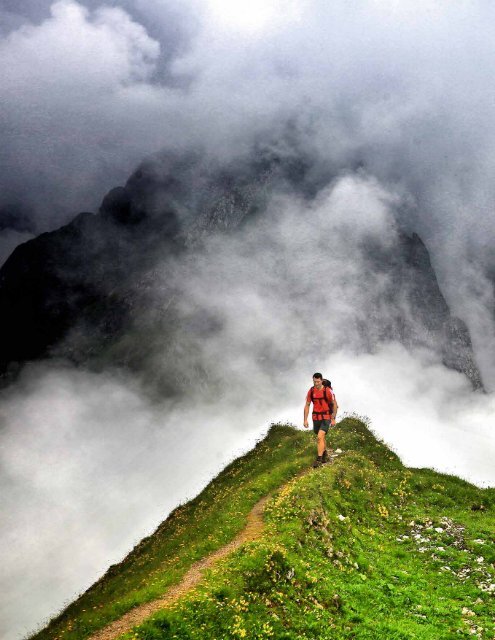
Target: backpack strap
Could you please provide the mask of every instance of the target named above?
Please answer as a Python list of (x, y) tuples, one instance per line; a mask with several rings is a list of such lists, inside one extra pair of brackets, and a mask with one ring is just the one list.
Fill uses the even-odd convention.
[(324, 392), (324, 398), (326, 401), (329, 407), (329, 411), (332, 416), (333, 414), (333, 392), (330, 393), (332, 393), (332, 397), (329, 401), (326, 391), (331, 388), (329, 387), (324, 387), (325, 391)]

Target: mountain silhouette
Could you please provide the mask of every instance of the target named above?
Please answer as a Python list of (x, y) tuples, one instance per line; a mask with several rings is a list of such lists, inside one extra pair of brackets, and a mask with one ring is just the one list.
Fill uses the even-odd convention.
[[(181, 331), (197, 331), (199, 340), (219, 331), (221, 322), (200, 312), (189, 328), (182, 326), (174, 311), (185, 294), (162, 278), (159, 285), (168, 310), (153, 310), (147, 295), (155, 283), (157, 261), (165, 265), (184, 256), (193, 256), (205, 238), (222, 233), (225, 242), (270, 216), (267, 204), (274, 193), (293, 194), (310, 204), (318, 193), (335, 178), (295, 147), (287, 146), (283, 152), (257, 146), (245, 158), (225, 163), (209, 159), (204, 153), (162, 153), (143, 162), (123, 187), (113, 188), (104, 198), (97, 213), (81, 213), (60, 229), (45, 233), (17, 247), (0, 270), (0, 370), (4, 385), (15, 379), (24, 362), (42, 359), (63, 358), (89, 367), (122, 366), (138, 371), (144, 370), (157, 345), (150, 336), (157, 329), (161, 349), (174, 343)], [(395, 339), (408, 347), (423, 347), (438, 350), (445, 365), (466, 375), (475, 389), (483, 386), (474, 358), (468, 329), (460, 319), (453, 317), (439, 287), (426, 246), (418, 235), (399, 231), (393, 247), (370, 241), (364, 248), (365, 268), (386, 278), (387, 283), (374, 298), (365, 320), (359, 319), (359, 350), (373, 352), (379, 345)], [(160, 390), (165, 395), (181, 393), (174, 374), (162, 378)], [(388, 310), (384, 317), (376, 315), (379, 308)], [(144, 322), (141, 316), (142, 308), (149, 310)]]

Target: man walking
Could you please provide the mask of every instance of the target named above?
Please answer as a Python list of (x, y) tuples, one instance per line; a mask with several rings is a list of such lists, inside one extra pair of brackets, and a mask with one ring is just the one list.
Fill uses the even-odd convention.
[(309, 428), (308, 421), (309, 407), (313, 402), (313, 411), (312, 415), (313, 423), (313, 430), (317, 437), (317, 458), (312, 466), (315, 468), (321, 466), (323, 463), (328, 462), (328, 453), (326, 449), (326, 435), (329, 429), (330, 425), (334, 426), (337, 408), (337, 404), (333, 393), (331, 387), (323, 385), (323, 378), (321, 373), (315, 373), (313, 376), (313, 385), (307, 393), (304, 411), (304, 427)]

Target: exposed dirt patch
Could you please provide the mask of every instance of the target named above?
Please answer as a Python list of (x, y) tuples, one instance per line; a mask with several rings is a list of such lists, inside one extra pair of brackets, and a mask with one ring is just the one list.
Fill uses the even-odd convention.
[[(231, 553), (243, 544), (256, 539), (260, 537), (264, 529), (263, 512), (266, 502), (271, 498), (272, 494), (268, 494), (257, 502), (247, 516), (247, 523), (243, 530), (228, 544), (193, 564), (178, 584), (170, 587), (162, 597), (133, 609), (91, 636), (88, 640), (114, 640), (124, 633), (129, 631), (156, 612), (167, 607), (183, 596), (199, 583), (205, 570), (211, 567), (218, 561)], [(301, 477), (313, 469), (304, 469), (294, 477)], [(338, 455), (331, 452), (329, 463), (333, 461)]]
[(264, 529), (263, 516), (264, 506), (270, 496), (265, 496), (255, 505), (248, 515), (246, 527), (228, 544), (193, 564), (184, 576), (179, 584), (173, 586), (160, 598), (148, 603), (139, 606), (133, 609), (120, 618), (91, 636), (89, 640), (113, 640), (142, 622), (158, 610), (165, 608), (187, 593), (199, 583), (205, 570), (209, 568), (219, 560), (232, 552), (244, 543), (258, 538)]

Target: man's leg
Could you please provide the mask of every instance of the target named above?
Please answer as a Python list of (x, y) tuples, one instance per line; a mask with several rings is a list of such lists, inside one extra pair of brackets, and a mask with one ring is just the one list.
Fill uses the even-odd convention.
[(317, 438), (317, 457), (313, 465), (314, 469), (322, 464), (320, 453), (319, 455), (319, 435), (320, 427), (322, 423), (321, 420), (313, 420), (313, 432)]
[[(326, 436), (328, 432), (330, 425), (329, 420), (322, 420), (321, 426), (319, 431), (323, 433), (321, 437), (323, 442), (321, 457), (323, 463), (326, 463), (330, 461), (328, 452), (326, 446)], [(318, 451), (318, 455), (320, 455), (320, 445)]]
[(318, 457), (322, 457), (326, 447), (326, 432), (322, 429), (321, 428), (318, 432), (318, 438), (317, 447)]
[(321, 466), (323, 463), (323, 454), (325, 450), (326, 442), (325, 443), (326, 431), (327, 431), (325, 422), (323, 419), (318, 421), (313, 421), (313, 426), (314, 432), (317, 436), (317, 457), (313, 465), (314, 468)]

